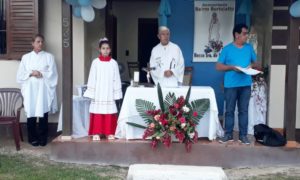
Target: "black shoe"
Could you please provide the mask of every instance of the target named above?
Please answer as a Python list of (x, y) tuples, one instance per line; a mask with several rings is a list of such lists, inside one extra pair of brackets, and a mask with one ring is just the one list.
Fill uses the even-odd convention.
[(241, 142), (243, 144), (249, 145), (250, 143), (250, 142), (247, 137), (248, 136), (240, 136), (239, 138), (239, 142)]
[(39, 146), (39, 142), (37, 141), (32, 141), (34, 142), (29, 142), (29, 144), (32, 144), (30, 145), (37, 147), (35, 146)]
[(46, 146), (47, 144), (47, 142), (39, 142), (39, 145), (42, 146)]
[(225, 136), (219, 139), (219, 142), (222, 143), (230, 142), (234, 141), (233, 136), (228, 134), (225, 134)]

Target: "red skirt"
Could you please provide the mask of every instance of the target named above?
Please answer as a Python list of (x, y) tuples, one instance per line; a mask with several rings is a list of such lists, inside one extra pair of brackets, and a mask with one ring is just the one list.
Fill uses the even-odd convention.
[(96, 114), (90, 113), (90, 118), (89, 135), (103, 134), (106, 135), (114, 135), (115, 133), (116, 128), (117, 124), (117, 114)]

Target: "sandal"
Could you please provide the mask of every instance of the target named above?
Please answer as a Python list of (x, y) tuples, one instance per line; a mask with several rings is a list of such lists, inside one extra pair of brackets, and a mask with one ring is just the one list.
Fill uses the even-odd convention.
[(100, 136), (98, 135), (93, 135), (92, 138), (93, 141), (100, 141)]
[(114, 135), (108, 135), (108, 140), (114, 140), (115, 139)]

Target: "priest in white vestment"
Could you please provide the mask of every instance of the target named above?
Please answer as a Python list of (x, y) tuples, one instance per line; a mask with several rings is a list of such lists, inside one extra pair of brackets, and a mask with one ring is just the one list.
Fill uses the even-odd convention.
[[(21, 86), (21, 90), (24, 100), (24, 107), (27, 118), (28, 141), (31, 145), (36, 146), (44, 146), (47, 144), (48, 130), (48, 112), (53, 113), (57, 112), (57, 102), (56, 89), (58, 77), (55, 61), (53, 55), (47, 52), (43, 51), (43, 47), (44, 37), (38, 33), (33, 39), (32, 45), (34, 50), (24, 55), (23, 56), (18, 69), (17, 74), (17, 81)], [(39, 127), (38, 132), (36, 128), (37, 117), (39, 118)]]
[(159, 83), (162, 87), (177, 87), (182, 84), (183, 80), (184, 72), (184, 59), (181, 50), (179, 46), (169, 41), (170, 37), (170, 31), (167, 27), (163, 26), (159, 28), (158, 37), (160, 39), (160, 43), (153, 48), (151, 53), (150, 62), (150, 67), (155, 69), (151, 71), (151, 75), (153, 80), (156, 85)]

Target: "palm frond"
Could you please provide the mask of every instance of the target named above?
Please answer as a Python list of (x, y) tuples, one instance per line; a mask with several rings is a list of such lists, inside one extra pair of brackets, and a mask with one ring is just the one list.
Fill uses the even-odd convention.
[(187, 94), (185, 98), (185, 103), (186, 105), (189, 101), (191, 91), (191, 87), (190, 85), (187, 93)]
[(140, 116), (143, 118), (146, 123), (150, 121), (148, 120), (152, 118), (152, 116), (147, 114), (147, 111), (154, 110), (156, 109), (156, 106), (152, 102), (140, 99), (136, 99), (136, 109)]
[(130, 122), (126, 122), (127, 124), (132, 126), (135, 127), (143, 129), (146, 129), (147, 127), (142, 125)]
[(159, 102), (161, 111), (164, 112), (165, 112), (165, 110), (163, 98), (162, 90), (160, 85), (159, 82), (157, 86), (158, 96)]
[(168, 109), (171, 105), (175, 104), (176, 100), (176, 98), (175, 93), (173, 93), (169, 92), (166, 96), (166, 97), (164, 101), (165, 108)]
[(192, 119), (194, 123), (198, 124), (200, 119), (201, 119), (207, 110), (209, 109), (210, 103), (209, 99), (198, 99), (191, 102), (192, 109), (191, 113), (196, 112), (197, 112), (197, 116), (193, 116), (192, 114)]

